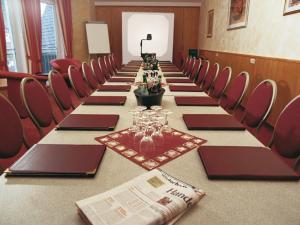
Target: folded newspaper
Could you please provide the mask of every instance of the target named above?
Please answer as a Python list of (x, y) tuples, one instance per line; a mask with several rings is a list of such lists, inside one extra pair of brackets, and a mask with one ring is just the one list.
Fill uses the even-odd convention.
[(105, 192), (89, 198), (81, 200), (76, 202), (79, 214), (87, 224), (102, 225), (156, 225), (173, 224), (191, 207), (199, 201), (205, 194), (203, 191), (173, 177), (158, 169), (156, 169), (139, 176), (117, 187)]

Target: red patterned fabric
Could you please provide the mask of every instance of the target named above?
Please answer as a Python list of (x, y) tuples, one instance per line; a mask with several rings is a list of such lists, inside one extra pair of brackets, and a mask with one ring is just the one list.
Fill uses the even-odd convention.
[(217, 79), (213, 87), (212, 86), (211, 96), (215, 98), (220, 98), (224, 91), (228, 83), (231, 78), (231, 68), (229, 67), (225, 67), (222, 71), (217, 78)]
[(60, 73), (56, 71), (50, 71), (49, 77), (50, 85), (51, 88), (54, 95), (56, 99), (64, 110), (69, 110), (72, 106), (72, 102), (69, 89), (65, 81)]
[(99, 84), (103, 84), (105, 83), (105, 79), (104, 74), (103, 74), (101, 69), (100, 69), (99, 65), (96, 60), (92, 59), (91, 62), (91, 67), (93, 72), (99, 83)]
[(222, 100), (221, 98), (221, 105), (225, 108), (230, 110), (235, 108), (238, 103), (239, 105), (239, 102), (243, 96), (242, 95), (244, 94), (247, 82), (249, 78), (248, 77), (248, 73), (242, 72), (235, 78), (230, 86), (226, 92), (226, 98), (225, 96)]
[(212, 66), (210, 66), (210, 67), (204, 80), (203, 79), (203, 84), (202, 86), (204, 91), (208, 92), (217, 74), (219, 69), (219, 65), (216, 63)]
[(72, 37), (73, 39), (72, 20), (71, 1), (72, 0), (57, 0), (57, 5), (60, 22), (62, 28), (63, 40), (64, 38), (65, 56), (67, 58), (72, 58)]
[(274, 129), (273, 146), (276, 151), (281, 155), (285, 157), (291, 158), (300, 157), (300, 122), (299, 118), (300, 112), (300, 96), (298, 96), (290, 102), (282, 112), (279, 117), (276, 124)]
[(208, 70), (209, 65), (209, 61), (205, 60), (206, 61), (202, 61), (202, 64), (198, 74), (198, 76), (195, 83), (198, 85), (200, 85), (205, 78)]
[(273, 89), (273, 85), (270, 82), (266, 80), (258, 85), (254, 90), (248, 99), (248, 100), (245, 107), (245, 114), (244, 121), (248, 126), (253, 127), (257, 127), (262, 120), (265, 116), (271, 106), (272, 102), (272, 98), (275, 91), (276, 93), (276, 85)]
[(172, 129), (172, 132), (163, 134), (164, 136), (164, 141), (160, 146), (155, 146), (155, 150), (152, 152), (144, 152), (141, 150), (139, 150), (139, 146), (135, 145), (133, 139), (133, 135), (129, 133), (128, 129), (112, 133), (105, 136), (98, 137), (94, 138), (99, 142), (106, 145), (108, 147), (119, 154), (128, 159), (147, 170), (151, 170), (158, 167), (163, 165), (201, 145), (205, 143), (206, 140)]
[(98, 86), (99, 82), (98, 84), (97, 78), (94, 75), (92, 70), (89, 65), (85, 62), (82, 65), (82, 72), (84, 76), (85, 79), (92, 90), (95, 90)]
[(82, 74), (81, 73), (77, 68), (72, 66), (72, 67), (69, 68), (69, 78), (71, 82), (72, 86), (79, 98), (83, 98), (88, 96), (88, 87), (86, 83), (83, 78)]
[(0, 70), (8, 71), (7, 62), (6, 42), (5, 35), (5, 29), (4, 20), (2, 12), (2, 5), (0, 1)]
[(41, 38), (41, 19), (40, 0), (21, 0), (24, 19), (25, 29), (26, 38), (25, 38), (27, 58), (28, 64), (29, 72), (33, 74), (41, 73), (42, 71), (41, 56), (42, 52), (41, 47), (42, 43)]
[(41, 127), (46, 127), (50, 126), (53, 119), (52, 114), (52, 110), (50, 101), (47, 93), (45, 89), (38, 81), (31, 79), (26, 82), (22, 81), (22, 89), (24, 94), (23, 97), (25, 103), (28, 107), (28, 109), (31, 113), (36, 121), (38, 122)]
[(8, 158), (18, 154), (22, 145), (23, 145), (23, 130), (20, 118), (16, 110), (13, 106), (4, 96), (0, 94), (0, 135), (1, 139), (0, 144), (0, 158)]

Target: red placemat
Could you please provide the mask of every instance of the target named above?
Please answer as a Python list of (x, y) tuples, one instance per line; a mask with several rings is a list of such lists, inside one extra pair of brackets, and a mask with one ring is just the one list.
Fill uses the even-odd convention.
[(145, 153), (139, 151), (138, 146), (134, 146), (133, 135), (126, 129), (103, 136), (97, 137), (94, 139), (103, 144), (116, 152), (147, 170), (151, 170), (155, 168), (159, 167), (167, 163), (193, 149), (205, 143), (207, 141), (205, 140), (186, 133), (174, 129), (169, 133), (164, 133), (164, 142), (163, 146), (153, 152)]

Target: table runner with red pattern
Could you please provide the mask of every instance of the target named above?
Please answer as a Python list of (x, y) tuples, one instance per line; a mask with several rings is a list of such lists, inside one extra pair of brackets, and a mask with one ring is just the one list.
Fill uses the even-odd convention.
[(174, 129), (172, 129), (172, 132), (164, 133), (164, 141), (163, 145), (159, 148), (152, 152), (144, 153), (139, 151), (138, 146), (134, 146), (133, 136), (127, 129), (116, 132), (107, 135), (94, 138), (100, 143), (105, 145), (119, 154), (137, 164), (147, 170), (151, 170), (161, 166), (184, 154), (189, 151), (198, 147), (206, 142), (206, 140), (194, 136)]

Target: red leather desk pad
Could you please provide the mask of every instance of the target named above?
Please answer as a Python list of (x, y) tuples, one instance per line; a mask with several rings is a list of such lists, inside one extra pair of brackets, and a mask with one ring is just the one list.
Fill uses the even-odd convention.
[(181, 78), (175, 79), (177, 78), (171, 79), (173, 78), (170, 78), (166, 79), (166, 82), (169, 83), (193, 83), (193, 81), (188, 78)]
[(163, 73), (163, 76), (166, 77), (175, 77), (188, 78), (182, 73)]
[(114, 74), (119, 77), (136, 77), (137, 75), (137, 73), (132, 73), (128, 72), (120, 73), (121, 72)]
[(186, 125), (189, 130), (245, 130), (245, 126), (235, 119), (233, 116), (224, 114), (183, 114), (183, 119)]
[(99, 87), (98, 87), (97, 91), (120, 91), (129, 92), (131, 88), (131, 86), (129, 85), (103, 85)]
[(176, 85), (169, 85), (170, 92), (171, 91), (186, 92), (200, 92), (202, 91), (201, 87), (197, 86), (192, 86)]
[(156, 149), (154, 152), (146, 153), (140, 152), (138, 146), (134, 146), (133, 135), (128, 132), (128, 129), (105, 135), (94, 139), (105, 145), (119, 154), (137, 164), (147, 170), (151, 170), (155, 168), (159, 167), (174, 159), (199, 146), (206, 142), (206, 140), (187, 134), (183, 132), (172, 129), (172, 133), (164, 134), (164, 143), (161, 147)]
[(111, 78), (107, 81), (112, 82), (134, 82), (135, 80), (135, 78), (131, 78), (121, 77), (113, 77)]
[(191, 96), (193, 97), (187, 96), (189, 97), (183, 96), (176, 96), (174, 97), (176, 104), (176, 105), (181, 106), (217, 106), (219, 105), (217, 101), (214, 99), (210, 97), (206, 97), (198, 96), (200, 97)]
[(84, 103), (82, 104), (85, 105), (124, 105), (127, 99), (127, 97), (125, 96), (88, 96), (90, 97), (86, 98)]
[(206, 172), (209, 179), (250, 179), (273, 180), (299, 180), (300, 176), (286, 164), (274, 153), (269, 149), (264, 147), (220, 146), (202, 146), (197, 150), (201, 159)]
[(94, 176), (98, 169), (99, 164), (100, 164), (106, 149), (106, 145), (75, 145), (53, 144), (37, 144), (29, 150), (17, 161), (11, 166), (7, 172), (7, 176)]
[(98, 130), (102, 131), (103, 130), (114, 130), (115, 127), (119, 119), (119, 115), (109, 114), (104, 114), (100, 115), (94, 114), (69, 114), (63, 121), (57, 125), (57, 130), (92, 130), (90, 131)]

